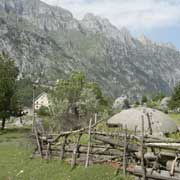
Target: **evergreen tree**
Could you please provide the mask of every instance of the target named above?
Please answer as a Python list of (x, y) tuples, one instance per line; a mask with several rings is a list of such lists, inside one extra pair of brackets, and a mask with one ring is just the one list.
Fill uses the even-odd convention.
[(18, 70), (15, 65), (14, 61), (8, 57), (8, 56), (3, 53), (4, 54), (0, 54), (0, 118), (2, 121), (2, 131), (4, 128), (6, 119), (10, 117), (11, 116), (15, 116), (20, 114), (17, 96), (16, 95), (16, 81), (18, 74)]

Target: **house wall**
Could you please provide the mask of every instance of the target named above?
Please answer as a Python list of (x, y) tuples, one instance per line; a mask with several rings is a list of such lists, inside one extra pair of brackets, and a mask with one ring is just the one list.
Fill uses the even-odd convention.
[(43, 94), (43, 95), (39, 97), (39, 98), (35, 100), (35, 110), (39, 110), (42, 106), (48, 107), (49, 106), (48, 95), (47, 94)]

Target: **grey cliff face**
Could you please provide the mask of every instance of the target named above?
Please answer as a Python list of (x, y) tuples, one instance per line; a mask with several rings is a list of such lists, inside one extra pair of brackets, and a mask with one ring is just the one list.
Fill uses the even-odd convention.
[(70, 12), (59, 7), (52, 7), (38, 0), (1, 0), (0, 3), (0, 9), (2, 9), (7, 16), (11, 16), (15, 15), (18, 21), (21, 18), (26, 20), (36, 26), (42, 30), (49, 31), (54, 31), (70, 29), (78, 29), (78, 22), (75, 20)]
[(80, 21), (76, 20), (70, 12), (62, 8), (58, 7), (50, 6), (38, 0), (0, 0), (0, 49), (9, 53), (11, 57), (15, 59), (21, 73), (21, 77), (30, 77), (35, 78), (40, 77), (42, 83), (48, 83), (62, 77), (75, 70), (80, 70), (85, 72), (90, 80), (98, 82), (106, 93), (116, 97), (122, 94), (133, 96), (137, 96), (141, 93), (153, 93), (158, 91), (162, 91), (169, 94), (180, 78), (180, 52), (175, 49), (171, 44), (160, 44), (153, 42), (147, 38), (143, 37), (136, 39), (132, 37), (126, 28), (119, 29), (114, 26), (106, 19), (101, 18), (92, 14), (88, 14)]

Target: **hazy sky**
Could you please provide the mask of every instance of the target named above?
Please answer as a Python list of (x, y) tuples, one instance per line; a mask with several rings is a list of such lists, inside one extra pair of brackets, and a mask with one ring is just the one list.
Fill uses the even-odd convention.
[(156, 41), (165, 42), (172, 42), (180, 50), (180, 36), (179, 38), (180, 30), (180, 0), (41, 0), (49, 4), (60, 6), (71, 11), (76, 18), (81, 19), (86, 13), (90, 12), (96, 15), (107, 18), (109, 19), (111, 23), (119, 27), (125, 26), (129, 29), (132, 35), (137, 36), (144, 34), (148, 37)]

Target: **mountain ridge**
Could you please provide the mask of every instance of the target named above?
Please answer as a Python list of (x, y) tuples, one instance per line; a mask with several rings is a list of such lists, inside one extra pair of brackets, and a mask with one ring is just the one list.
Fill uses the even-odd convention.
[(100, 84), (106, 94), (117, 97), (123, 94), (131, 96), (138, 96), (143, 93), (151, 94), (156, 92), (161, 91), (167, 94), (171, 93), (173, 87), (178, 83), (180, 76), (180, 52), (168, 44), (159, 44), (145, 38), (140, 40), (132, 37), (126, 28), (119, 29), (113, 25), (106, 19), (90, 14), (86, 15), (82, 20), (76, 20), (69, 11), (62, 8), (48, 5), (38, 0), (0, 0), (0, 50), (6, 51), (11, 57), (15, 59), (17, 64), (20, 69), (21, 77), (30, 77), (34, 79), (40, 77), (42, 83), (50, 83), (60, 77), (64, 77), (69, 73), (75, 70), (80, 70), (84, 72), (90, 80), (94, 81)]

